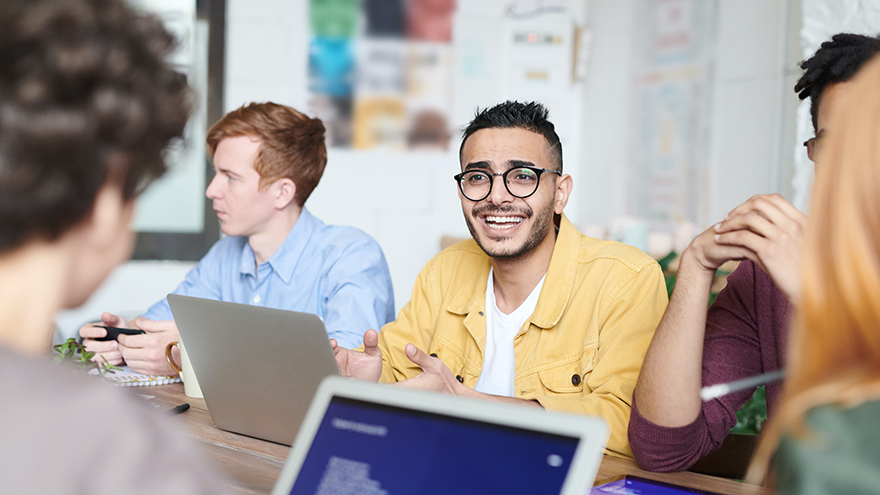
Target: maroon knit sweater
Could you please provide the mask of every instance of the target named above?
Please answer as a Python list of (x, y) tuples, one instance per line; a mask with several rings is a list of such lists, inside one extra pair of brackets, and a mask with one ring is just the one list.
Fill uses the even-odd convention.
[[(780, 369), (783, 364), (792, 309), (787, 299), (764, 272), (751, 261), (745, 261), (729, 276), (726, 288), (722, 290), (708, 312), (702, 371), (702, 386), (724, 383)], [(680, 427), (661, 427), (640, 416), (634, 400), (628, 430), (628, 438), (638, 464), (644, 469), (654, 471), (685, 471), (701, 458), (718, 448), (730, 430), (737, 422), (736, 413), (755, 391), (752, 389), (726, 395), (703, 404), (702, 411), (693, 423)], [(781, 386), (779, 381), (766, 386), (768, 414), (772, 414)]]

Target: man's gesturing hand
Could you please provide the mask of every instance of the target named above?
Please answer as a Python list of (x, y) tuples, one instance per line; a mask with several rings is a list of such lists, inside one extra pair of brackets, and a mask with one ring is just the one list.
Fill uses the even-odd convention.
[(422, 373), (413, 378), (397, 383), (400, 387), (446, 393), (456, 395), (465, 395), (470, 390), (457, 380), (450, 369), (438, 358), (430, 356), (411, 343), (406, 345), (405, 352), (408, 358), (422, 369)]
[(715, 226), (716, 235), (715, 239), (718, 244), (745, 248), (744, 255), (762, 268), (791, 302), (795, 302), (799, 296), (800, 284), (800, 272), (804, 248), (804, 233), (807, 223), (807, 217), (778, 194), (755, 196), (733, 210), (726, 216), (724, 221)]
[(364, 333), (364, 351), (357, 351), (340, 347), (335, 339), (330, 339), (330, 343), (334, 353), (341, 376), (370, 381), (378, 381), (382, 371), (382, 358), (381, 351), (378, 346), (378, 334), (376, 330), (370, 329)]

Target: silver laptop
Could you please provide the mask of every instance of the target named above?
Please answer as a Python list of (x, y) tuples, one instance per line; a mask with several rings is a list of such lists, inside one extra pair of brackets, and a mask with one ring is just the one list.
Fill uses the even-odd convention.
[(276, 495), (327, 494), (425, 494), (444, 493), (467, 494), (546, 494), (583, 495), (589, 492), (600, 464), (609, 433), (607, 425), (601, 419), (468, 399), (334, 377), (325, 378), (315, 396), (272, 493)]
[(322, 379), (339, 373), (322, 319), (315, 315), (170, 294), (168, 301), (212, 418), (218, 428), (287, 445), (292, 444), (310, 402)]

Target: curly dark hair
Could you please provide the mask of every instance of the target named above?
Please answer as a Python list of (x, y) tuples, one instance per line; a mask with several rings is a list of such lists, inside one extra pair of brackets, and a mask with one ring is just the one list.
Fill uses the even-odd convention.
[(0, 254), (33, 239), (53, 240), (87, 216), (101, 187), (110, 180), (120, 186), (125, 201), (131, 199), (166, 171), (164, 151), (172, 140), (182, 135), (193, 105), (192, 95), (184, 76), (171, 68), (166, 60), (176, 42), (156, 17), (136, 12), (121, 0), (3, 0), (0, 4)]
[(813, 56), (801, 62), (800, 66), (805, 72), (797, 82), (794, 89), (801, 100), (810, 98), (810, 111), (814, 131), (818, 131), (817, 119), (819, 103), (823, 91), (828, 85), (849, 81), (865, 63), (880, 51), (880, 38), (848, 33), (840, 33), (833, 36), (830, 41), (824, 41)]
[(563, 169), (562, 158), (562, 146), (553, 124), (548, 119), (549, 111), (541, 104), (537, 102), (524, 103), (516, 101), (507, 101), (482, 110), (478, 109), (474, 118), (465, 128), (459, 152), (459, 158), (461, 159), (463, 148), (467, 139), (478, 130), (489, 128), (518, 128), (541, 134), (547, 142), (551, 155), (551, 159), (561, 174)]

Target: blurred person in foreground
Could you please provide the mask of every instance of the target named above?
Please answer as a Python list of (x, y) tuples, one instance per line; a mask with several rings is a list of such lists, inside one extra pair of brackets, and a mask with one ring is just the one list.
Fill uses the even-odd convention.
[(81, 305), (112, 270), (129, 256), (134, 238), (130, 228), (135, 198), (147, 184), (164, 173), (163, 149), (182, 134), (190, 112), (192, 96), (184, 78), (164, 62), (175, 43), (157, 18), (136, 13), (119, 0), (6, 0), (0, 3), (0, 302), (0, 439), (0, 477), (3, 493), (127, 493), (224, 493), (223, 480), (205, 467), (185, 436), (134, 395), (47, 360), (56, 311)]
[[(791, 316), (801, 286), (800, 273), (807, 217), (778, 194), (755, 196), (726, 215), (725, 219), (696, 237), (682, 255), (674, 293), (646, 356), (635, 392), (628, 436), (637, 461), (642, 468), (655, 471), (682, 471), (721, 446), (730, 429), (737, 424), (736, 413), (754, 393), (754, 388), (702, 402), (699, 389), (703, 386), (726, 383), (783, 368)], [(830, 113), (852, 84), (848, 82), (865, 63), (880, 50), (880, 39), (854, 34), (837, 34), (801, 65), (805, 71), (794, 88), (802, 100), (809, 97), (815, 137), (805, 142), (810, 158), (814, 158), (827, 133), (831, 131)], [(744, 260), (728, 278), (728, 283), (707, 313), (709, 296), (716, 269), (728, 260)], [(766, 385), (767, 414), (774, 415), (781, 384), (777, 381)]]
[(367, 330), (361, 350), (350, 350), (333, 343), (341, 375), (491, 401), (602, 417), (612, 429), (606, 451), (614, 456), (633, 457), (625, 436), (631, 396), (646, 349), (667, 303), (665, 283), (657, 261), (632, 246), (588, 237), (579, 232), (563, 213), (573, 187), (573, 178), (563, 172), (562, 145), (546, 110), (540, 103), (505, 102), (479, 112), (464, 131), (460, 152), (461, 173), (454, 176), (464, 218), (473, 238), (449, 247), (429, 261), (416, 280), (410, 301), (396, 319), (378, 332)]
[(817, 176), (810, 211), (801, 296), (792, 330), (787, 379), (778, 410), (765, 429), (748, 476), (750, 482), (761, 483), (775, 449), (775, 483), (780, 493), (844, 494), (853, 495), (877, 493), (880, 482), (880, 295), (880, 120), (880, 58), (876, 57), (854, 79), (851, 90), (841, 98), (830, 118), (833, 126), (817, 159)]
[[(391, 278), (382, 249), (372, 237), (354, 227), (326, 225), (304, 206), (321, 179), (327, 160), (324, 125), (318, 118), (311, 118), (288, 106), (268, 102), (247, 104), (225, 115), (207, 131), (206, 143), (216, 174), (206, 190), (226, 237), (217, 241), (172, 293), (180, 295), (316, 314), (322, 318), (329, 336), (351, 348), (362, 344), (362, 328), (376, 328), (394, 319), (394, 302)], [(144, 335), (121, 335), (117, 341), (95, 341), (107, 332), (91, 323), (79, 329), (88, 350), (96, 352), (93, 360), (128, 365), (137, 372), (163, 376), (174, 373), (165, 357), (166, 345), (181, 338), (165, 297), (129, 323), (122, 316), (103, 313), (103, 325), (140, 328)]]

